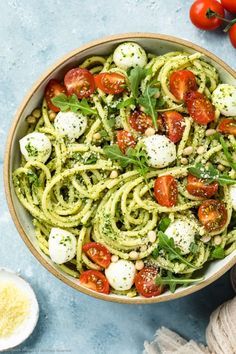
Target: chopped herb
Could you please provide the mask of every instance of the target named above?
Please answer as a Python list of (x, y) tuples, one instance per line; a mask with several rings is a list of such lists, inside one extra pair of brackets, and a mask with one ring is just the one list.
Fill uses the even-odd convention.
[(39, 185), (39, 180), (37, 174), (35, 173), (31, 170), (29, 170), (27, 174), (29, 182), (31, 183), (29, 184), (34, 184), (35, 187), (38, 187)]
[(28, 153), (30, 157), (34, 157), (38, 156), (38, 150), (29, 142), (25, 147), (25, 148)]
[(205, 167), (201, 164), (200, 163), (193, 166), (195, 167), (190, 167), (188, 170), (191, 174), (198, 178), (207, 180), (209, 184), (210, 183), (214, 182), (212, 181), (216, 181), (221, 185), (231, 185), (236, 184), (236, 180), (232, 179), (228, 175), (222, 174), (215, 168), (211, 165), (209, 167)]
[(181, 278), (175, 277), (169, 270), (166, 277), (157, 276), (155, 280), (155, 283), (158, 285), (167, 285), (172, 293), (174, 293), (176, 289), (177, 285), (182, 285), (187, 286), (193, 283), (196, 283), (201, 281), (205, 278), (198, 278), (194, 279), (186, 278)]
[(51, 99), (51, 101), (54, 105), (59, 108), (63, 112), (71, 110), (73, 112), (81, 111), (83, 115), (96, 115), (97, 113), (96, 109), (91, 109), (89, 105), (87, 100), (84, 98), (83, 99), (79, 101), (76, 95), (74, 94), (71, 96), (66, 96), (65, 94), (61, 94)]

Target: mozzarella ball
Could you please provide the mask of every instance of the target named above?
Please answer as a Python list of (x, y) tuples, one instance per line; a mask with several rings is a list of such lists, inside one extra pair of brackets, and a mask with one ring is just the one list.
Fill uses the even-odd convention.
[(176, 220), (166, 229), (165, 233), (169, 238), (173, 238), (176, 247), (180, 248), (182, 254), (188, 254), (190, 251), (191, 242), (192, 244), (194, 241), (196, 232), (196, 228), (194, 227), (193, 223), (186, 221), (180, 220)]
[(84, 114), (71, 112), (67, 112), (59, 112), (56, 117), (54, 124), (56, 130), (59, 134), (63, 136), (67, 136), (68, 138), (73, 140), (79, 138), (84, 132), (87, 126), (87, 118), (83, 115)]
[(121, 69), (126, 70), (131, 67), (139, 66), (140, 67), (144, 67), (147, 63), (147, 58), (146, 54), (144, 50), (141, 46), (136, 43), (132, 42), (127, 42), (118, 46), (115, 50), (113, 55), (113, 59), (117, 67)]
[(222, 115), (227, 116), (236, 116), (236, 87), (232, 85), (226, 84), (219, 84), (212, 94), (212, 101), (215, 107), (219, 110)]
[(233, 209), (236, 210), (236, 185), (231, 185), (229, 188), (230, 199), (231, 199)]
[(147, 154), (149, 158), (148, 160), (148, 164), (152, 167), (158, 168), (162, 168), (167, 166), (173, 162), (176, 158), (176, 145), (165, 136), (163, 135), (159, 135), (155, 134), (157, 135), (150, 136), (143, 139), (143, 140)]
[(109, 267), (105, 269), (105, 274), (110, 285), (116, 290), (129, 290), (132, 286), (133, 285), (136, 271), (135, 266), (131, 261), (123, 260), (118, 260), (118, 261), (114, 263), (110, 263)]
[(34, 132), (29, 134), (24, 137), (19, 141), (21, 153), (25, 157), (26, 161), (39, 161), (43, 163), (45, 163), (49, 157), (51, 153), (52, 148), (51, 143), (49, 139), (45, 134), (37, 132)]
[(58, 264), (62, 264), (67, 262), (74, 258), (74, 257), (76, 253), (76, 237), (71, 233), (65, 230), (58, 228), (52, 228), (49, 237), (49, 254), (52, 261)]

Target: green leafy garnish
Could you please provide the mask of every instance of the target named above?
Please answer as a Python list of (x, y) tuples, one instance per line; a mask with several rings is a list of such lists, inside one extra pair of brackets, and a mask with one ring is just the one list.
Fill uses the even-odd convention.
[(215, 168), (211, 165), (207, 166), (209, 167), (205, 167), (201, 164), (199, 163), (194, 166), (195, 167), (190, 167), (188, 170), (191, 174), (198, 178), (207, 180), (208, 183), (213, 183), (211, 182), (216, 181), (221, 185), (231, 185), (236, 184), (236, 180), (235, 180), (231, 178), (227, 175), (226, 174), (222, 174)]
[(222, 135), (221, 137), (220, 135), (219, 140), (222, 146), (223, 150), (223, 152), (225, 156), (231, 167), (235, 170), (236, 170), (236, 163), (234, 162), (233, 161), (232, 156), (228, 149), (227, 145)]
[(198, 252), (199, 248), (197, 244), (193, 242), (192, 242), (190, 246), (190, 251), (191, 253), (196, 254)]
[(219, 246), (215, 247), (213, 251), (211, 253), (211, 259), (223, 259), (225, 256), (225, 252), (223, 248)]
[(162, 218), (158, 225), (158, 229), (163, 232), (165, 232), (166, 228), (167, 229), (171, 222), (171, 219), (167, 217), (163, 217), (165, 218)]
[(138, 66), (133, 68), (132, 68), (129, 73), (128, 77), (130, 84), (130, 88), (134, 98), (136, 98), (138, 97), (140, 82), (144, 79), (147, 74), (147, 70)]
[(89, 105), (87, 100), (84, 98), (82, 100), (78, 100), (77, 96), (74, 94), (71, 96), (66, 96), (65, 94), (61, 94), (51, 99), (51, 101), (54, 105), (59, 108), (63, 112), (70, 110), (73, 112), (81, 111), (83, 115), (96, 115), (97, 113), (96, 109), (91, 109)]
[(156, 129), (158, 128), (157, 121), (157, 111), (156, 113), (157, 98), (156, 96), (160, 93), (159, 89), (154, 87), (147, 87), (143, 95), (144, 96), (142, 96), (138, 98), (138, 102), (144, 109), (145, 113), (151, 116), (153, 121), (154, 128)]
[(28, 178), (30, 184), (34, 184), (35, 187), (38, 187), (39, 185), (39, 180), (37, 174), (31, 170), (29, 170), (27, 174)]
[(193, 283), (196, 283), (201, 281), (205, 279), (203, 277), (201, 278), (192, 279), (188, 278), (180, 278), (176, 277), (169, 271), (168, 270), (167, 276), (163, 277), (159, 276), (156, 277), (155, 282), (158, 285), (168, 285), (169, 288), (172, 293), (174, 293), (176, 289), (177, 285), (182, 285), (187, 286)]
[(127, 99), (118, 103), (117, 108), (120, 109), (125, 108), (132, 105), (135, 105), (135, 99), (132, 97), (131, 97)]
[(161, 231), (158, 232), (159, 239), (158, 248), (160, 249), (164, 249), (167, 253), (169, 257), (170, 260), (174, 260), (177, 259), (191, 268), (197, 269), (197, 268), (185, 259), (181, 254), (181, 250), (177, 247), (175, 246), (173, 238), (170, 238)]
[(159, 255), (159, 248), (158, 247), (154, 249), (152, 253), (153, 254), (151, 254), (154, 259), (158, 259), (157, 258)]

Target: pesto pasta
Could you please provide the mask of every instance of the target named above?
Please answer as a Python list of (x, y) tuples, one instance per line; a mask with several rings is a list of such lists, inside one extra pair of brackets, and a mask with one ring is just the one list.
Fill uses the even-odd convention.
[(236, 87), (221, 83), (217, 71), (200, 53), (170, 52), (163, 55), (148, 53), (136, 43), (127, 42), (119, 45), (111, 55), (90, 57), (66, 73), (63, 83), (52, 79), (47, 85), (41, 109), (37, 108), (26, 118), (29, 124), (28, 133), (19, 141), (22, 157), (21, 166), (13, 172), (13, 181), (17, 197), (32, 216), (37, 240), (40, 248), (62, 271), (80, 280), (81, 284), (101, 293), (113, 292), (130, 296), (141, 295), (147, 297), (159, 295), (167, 287), (174, 291), (176, 285), (189, 284), (200, 280), (194, 276), (209, 261), (226, 257), (236, 249), (235, 211), (236, 207), (236, 154), (234, 113), (227, 93), (230, 89), (236, 95)]

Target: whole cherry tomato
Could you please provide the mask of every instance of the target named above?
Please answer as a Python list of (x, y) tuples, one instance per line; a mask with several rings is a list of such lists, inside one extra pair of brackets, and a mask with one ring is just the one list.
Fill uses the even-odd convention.
[(234, 24), (229, 30), (229, 37), (232, 44), (235, 49), (236, 47), (236, 24)]
[(222, 24), (222, 20), (218, 18), (214, 17), (210, 18), (207, 17), (207, 13), (209, 9), (215, 12), (223, 18), (225, 14), (224, 9), (221, 3), (220, 3), (216, 0), (196, 0), (192, 5), (190, 9), (190, 17), (191, 21), (197, 28), (205, 30), (213, 30), (217, 28)]
[(221, 3), (226, 10), (232, 13), (236, 13), (236, 1), (234, 0), (221, 0)]

